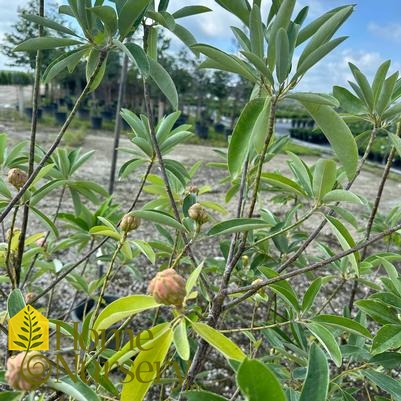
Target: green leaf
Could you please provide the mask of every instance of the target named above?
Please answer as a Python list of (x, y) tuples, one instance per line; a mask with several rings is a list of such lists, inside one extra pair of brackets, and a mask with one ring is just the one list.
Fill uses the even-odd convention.
[(78, 377), (74, 381), (68, 376), (63, 377), (55, 379), (47, 379), (46, 385), (55, 390), (63, 393), (73, 398), (78, 401), (100, 401), (100, 398), (96, 394), (94, 390), (86, 384), (82, 382)]
[(276, 187), (278, 187), (285, 192), (294, 193), (298, 196), (303, 197), (307, 194), (302, 187), (294, 181), (280, 174), (276, 173), (262, 173), (261, 180), (270, 184)]
[(316, 344), (312, 344), (309, 353), (307, 375), (302, 390), (299, 401), (326, 401), (327, 399), (329, 383), (329, 369), (327, 360), (325, 355), (321, 349)]
[(380, 95), (383, 91), (383, 85), (385, 81), (389, 68), (391, 64), (391, 60), (387, 60), (381, 64), (376, 73), (372, 84), (372, 89), (375, 101), (376, 102), (379, 98)]
[(278, 81), (281, 85), (285, 81), (288, 76), (290, 67), (290, 55), (289, 42), (287, 32), (284, 28), (280, 28), (277, 33), (276, 38), (276, 47), (277, 51), (276, 58), (276, 73)]
[(99, 331), (103, 329), (107, 329), (115, 323), (130, 316), (140, 313), (140, 312), (160, 306), (154, 299), (152, 296), (144, 295), (132, 295), (117, 300), (106, 306), (101, 312), (95, 321), (93, 327), (94, 330)]
[(362, 299), (355, 302), (357, 307), (371, 317), (376, 321), (381, 324), (399, 324), (399, 319), (398, 319), (396, 310), (390, 306), (378, 300), (370, 299)]
[(190, 357), (190, 348), (187, 333), (186, 326), (186, 322), (183, 318), (175, 328), (174, 331), (174, 342), (177, 352), (181, 359), (188, 361)]
[[(21, 399), (25, 394), (25, 392), (9, 391), (5, 391), (3, 390), (1, 394), (0, 392), (0, 401), (17, 401)], [(218, 400), (217, 400), (215, 401), (220, 401)]]
[(370, 357), (369, 363), (376, 364), (378, 364), (382, 366), (386, 369), (392, 369), (397, 368), (400, 366), (401, 362), (401, 353), (397, 352), (383, 352), (383, 353), (375, 355), (371, 358)]
[(251, 51), (259, 57), (263, 59), (264, 55), (264, 26), (262, 22), (260, 9), (258, 5), (254, 3), (252, 9), (250, 13), (249, 26), (250, 33)]
[(189, 294), (191, 293), (193, 289), (196, 284), (201, 273), (203, 268), (203, 262), (195, 269), (194, 269), (188, 278), (186, 284), (186, 293)]
[(60, 235), (56, 226), (53, 222), (48, 216), (38, 209), (32, 206), (30, 206), (30, 210), (35, 214), (37, 218), (42, 221), (42, 222), (51, 232), (53, 236), (57, 238)]
[(20, 289), (13, 289), (10, 293), (7, 300), (7, 311), (10, 319), (20, 312), (21, 310), (25, 308), (26, 304), (24, 298), (24, 297)]
[[(325, 216), (329, 223), (343, 250), (347, 250), (354, 247), (356, 245), (354, 240), (352, 236), (348, 230), (341, 221), (331, 216)], [(359, 267), (360, 255), (358, 251), (357, 251), (347, 257), (351, 264), (356, 275), (359, 275)]]
[(154, 252), (152, 248), (148, 243), (148, 242), (141, 240), (131, 240), (133, 241), (129, 241), (134, 244), (147, 259), (153, 264), (155, 264), (156, 258), (155, 252)]
[(232, 341), (217, 330), (203, 323), (190, 321), (190, 323), (195, 332), (208, 343), (228, 359), (239, 361), (243, 361), (246, 357), (242, 350)]
[(124, 4), (118, 14), (118, 24), (120, 36), (121, 39), (125, 38), (130, 32), (139, 18), (143, 15), (150, 3), (150, 0), (128, 0), (123, 3)]
[(205, 391), (185, 391), (187, 392), (183, 392), (183, 394), (188, 400), (189, 401), (229, 401), (228, 399), (213, 393)]
[(183, 7), (176, 11), (172, 14), (175, 19), (177, 19), (195, 15), (212, 11), (211, 9), (205, 6), (196, 5), (194, 6), (187, 6)]
[(401, 157), (401, 138), (394, 134), (389, 132), (388, 134), (389, 138), (392, 143), (392, 144), (395, 148), (399, 156)]
[(224, 8), (241, 20), (247, 27), (249, 23), (249, 17), (250, 7), (247, 0), (237, 0), (235, 3), (231, 0), (216, 0), (216, 4), (217, 3)]
[(401, 347), (401, 325), (397, 324), (388, 324), (380, 328), (373, 340), (371, 352), (375, 355), (376, 354), (381, 353), (390, 349), (393, 349)]
[(249, 101), (242, 111), (234, 128), (228, 150), (228, 167), (232, 178), (236, 178), (241, 171), (248, 154), (254, 128), (258, 118), (264, 109), (265, 99), (260, 98)]
[(373, 92), (365, 75), (360, 71), (358, 67), (351, 63), (349, 63), (350, 68), (362, 94), (364, 100), (366, 105), (370, 111), (373, 111), (374, 107), (374, 101)]
[(357, 97), (353, 94), (347, 89), (339, 86), (333, 86), (333, 95), (339, 102), (342, 108), (348, 113), (357, 115), (359, 114), (366, 113), (367, 109), (363, 102)]
[(349, 17), (353, 10), (353, 6), (349, 6), (341, 9), (331, 15), (318, 29), (305, 47), (300, 56), (297, 68), (298, 69), (305, 59), (313, 52), (321, 46), (328, 42), (338, 29), (345, 21)]
[(339, 107), (340, 105), (338, 101), (335, 97), (325, 94), (318, 93), (304, 92), (296, 92), (294, 93), (290, 93), (285, 97), (292, 99), (294, 99), (302, 103), (303, 102), (307, 102), (330, 106), (335, 107)]
[(117, 24), (117, 16), (115, 11), (113, 7), (107, 6), (96, 6), (89, 9), (89, 10), (99, 17), (104, 24), (109, 33), (110, 36), (113, 36), (116, 32), (118, 27)]
[(254, 360), (245, 359), (241, 364), (237, 372), (237, 382), (242, 394), (244, 395), (247, 401), (286, 401), (286, 397), (280, 382), (273, 372), (268, 367), (258, 360), (252, 359)]
[[(212, 46), (202, 44), (198, 44), (191, 47), (194, 50), (206, 55), (208, 58), (214, 62), (214, 67), (209, 68), (216, 68), (235, 73), (240, 75), (252, 82), (257, 82), (257, 77), (247, 65), (244, 61), (237, 57), (228, 54)], [(208, 59), (206, 62), (202, 63), (202, 67), (208, 68)]]
[(180, 231), (184, 231), (185, 229), (178, 221), (168, 214), (160, 211), (152, 210), (139, 210), (132, 212), (132, 214), (145, 220), (148, 220), (153, 222), (164, 226), (168, 226), (176, 229)]
[(326, 105), (320, 105), (313, 103), (302, 101), (300, 101), (321, 129), (331, 144), (337, 156), (344, 168), (349, 179), (353, 178), (356, 172), (358, 161), (358, 149), (354, 138), (349, 128), (345, 123), (333, 109)]
[[(121, 401), (141, 401), (145, 399), (145, 396), (154, 380), (159, 378), (158, 376), (160, 373), (156, 366), (162, 366), (167, 354), (173, 340), (173, 331), (170, 327), (164, 334), (158, 337), (153, 341), (148, 343), (147, 349), (139, 353), (136, 357), (124, 382), (121, 393)], [(142, 364), (145, 364), (147, 368), (140, 370)], [(138, 380), (138, 369), (140, 372), (140, 380)], [(153, 369), (148, 369), (150, 365)]]
[(319, 159), (316, 164), (314, 169), (312, 185), (314, 195), (318, 202), (320, 202), (324, 195), (331, 191), (336, 181), (336, 165), (334, 161), (330, 159)]
[(209, 236), (227, 234), (235, 232), (243, 232), (262, 228), (266, 228), (270, 225), (265, 221), (260, 219), (252, 218), (234, 218), (236, 219), (231, 219), (218, 223), (211, 227), (207, 234)]
[(27, 40), (16, 46), (14, 50), (15, 52), (24, 51), (28, 51), (30, 52), (38, 50), (52, 49), (60, 47), (65, 47), (78, 44), (83, 44), (76, 40), (64, 38), (52, 37), (38, 37), (36, 38), (32, 38)]
[(323, 323), (332, 326), (337, 327), (343, 330), (357, 335), (361, 335), (367, 338), (371, 338), (372, 336), (368, 329), (355, 320), (346, 317), (340, 316), (322, 314), (316, 316), (312, 319), (314, 322)]
[(148, 58), (150, 69), (149, 73), (152, 79), (163, 93), (166, 97), (172, 106), (175, 111), (178, 107), (178, 96), (176, 88), (174, 83), (167, 71), (156, 61), (151, 58)]
[(359, 204), (363, 204), (362, 200), (359, 197), (353, 193), (349, 191), (340, 189), (337, 189), (330, 191), (324, 195), (321, 199), (323, 203), (338, 202), (347, 202)]
[(371, 369), (367, 369), (362, 371), (366, 378), (374, 383), (383, 390), (388, 393), (393, 397), (394, 397), (394, 401), (401, 401), (401, 384), (399, 380), (396, 380), (390, 377), (389, 375), (378, 372)]
[(76, 33), (65, 26), (47, 18), (39, 16), (40, 15), (21, 13), (21, 17), (27, 20), (43, 26), (57, 31), (59, 32), (78, 37)]
[(331, 332), (319, 323), (315, 323), (307, 323), (306, 326), (308, 329), (317, 339), (325, 349), (337, 367), (340, 367), (342, 364), (342, 356), (340, 348), (335, 338)]
[(311, 284), (305, 293), (303, 298), (302, 305), (302, 310), (304, 313), (308, 311), (311, 307), (313, 304), (316, 297), (319, 292), (322, 285), (322, 278), (318, 276)]

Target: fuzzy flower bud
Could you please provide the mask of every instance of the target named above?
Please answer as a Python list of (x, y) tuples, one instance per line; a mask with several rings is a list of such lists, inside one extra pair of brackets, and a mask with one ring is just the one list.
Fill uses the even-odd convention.
[(132, 231), (136, 229), (140, 226), (141, 221), (139, 217), (129, 214), (125, 214), (122, 219), (120, 226), (123, 231), (127, 232)]
[(26, 304), (30, 304), (32, 301), (37, 295), (37, 294), (33, 292), (30, 292), (26, 293), (24, 297), (25, 301)]
[(189, 217), (201, 225), (207, 222), (209, 218), (209, 217), (205, 208), (198, 203), (195, 203), (188, 209), (188, 213)]
[(37, 351), (32, 351), (28, 352), (21, 352), (14, 357), (10, 357), (7, 361), (7, 369), (5, 374), (5, 378), (8, 384), (13, 388), (17, 390), (28, 391), (38, 386), (46, 381), (49, 376), (49, 366), (46, 357)]
[(28, 178), (28, 176), (25, 172), (18, 168), (14, 168), (9, 170), (8, 175), (8, 182), (12, 185), (17, 189), (20, 189), (26, 182)]
[(149, 284), (148, 288), (148, 292), (152, 295), (157, 302), (166, 305), (173, 305), (177, 307), (181, 307), (183, 303), (184, 299), (186, 295), (186, 289), (185, 287), (186, 283), (185, 279), (181, 276), (173, 269), (169, 268), (156, 274)]
[(193, 185), (192, 185), (188, 187), (188, 192), (190, 193), (194, 193), (192, 194), (198, 195), (199, 191), (199, 188), (197, 186)]

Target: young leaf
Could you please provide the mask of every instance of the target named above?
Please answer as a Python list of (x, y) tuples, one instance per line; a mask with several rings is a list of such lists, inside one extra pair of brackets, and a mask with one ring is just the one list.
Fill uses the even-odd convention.
[[(145, 396), (154, 380), (158, 378), (159, 371), (155, 366), (162, 366), (167, 354), (173, 340), (173, 330), (170, 328), (166, 333), (157, 338), (151, 343), (152, 345), (151, 349), (145, 349), (137, 355), (131, 367), (130, 372), (124, 382), (121, 393), (121, 401), (140, 401), (144, 400)], [(138, 368), (141, 367), (141, 363), (151, 367), (151, 369), (141, 370), (140, 377), (138, 377)]]
[(93, 326), (93, 330), (99, 331), (103, 329), (106, 329), (115, 323), (129, 316), (131, 316), (146, 310), (160, 306), (154, 299), (152, 296), (142, 295), (133, 295), (118, 299), (105, 307), (101, 312), (95, 321)]
[(331, 191), (336, 181), (336, 165), (334, 161), (329, 159), (319, 159), (315, 166), (314, 170), (312, 186), (315, 197), (318, 202), (320, 202), (325, 194)]
[(339, 116), (330, 106), (317, 104), (303, 101), (300, 101), (319, 126), (331, 144), (337, 156), (344, 168), (349, 179), (353, 178), (356, 172), (358, 161), (358, 149), (354, 138), (349, 128)]
[(189, 360), (190, 354), (190, 348), (187, 333), (186, 327), (186, 323), (185, 319), (182, 319), (179, 324), (175, 327), (174, 332), (174, 342), (177, 352), (181, 359), (185, 360), (185, 361)]
[(367, 108), (361, 100), (353, 94), (347, 89), (339, 86), (333, 86), (333, 96), (338, 100), (341, 107), (348, 113), (357, 115), (362, 114), (367, 112)]
[(286, 401), (286, 397), (280, 382), (273, 372), (268, 367), (258, 360), (252, 359), (254, 360), (245, 359), (240, 366), (237, 373), (237, 382), (242, 394), (243, 394), (248, 401), (257, 401), (261, 400), (266, 401)]
[(311, 345), (308, 361), (309, 360), (306, 379), (305, 379), (299, 401), (326, 401), (327, 399), (329, 383), (329, 369), (326, 357), (324, 353), (315, 343)]
[(246, 357), (242, 350), (232, 341), (217, 330), (203, 323), (190, 321), (190, 323), (195, 332), (218, 351), (224, 355), (228, 359), (239, 361), (243, 361)]

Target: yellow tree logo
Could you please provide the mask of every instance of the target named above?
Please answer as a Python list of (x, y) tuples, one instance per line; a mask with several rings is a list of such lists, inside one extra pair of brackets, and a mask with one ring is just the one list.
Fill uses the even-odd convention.
[(49, 350), (49, 323), (47, 318), (30, 305), (28, 305), (9, 320), (9, 329), (8, 346), (9, 350), (20, 350), (24, 351), (37, 350)]

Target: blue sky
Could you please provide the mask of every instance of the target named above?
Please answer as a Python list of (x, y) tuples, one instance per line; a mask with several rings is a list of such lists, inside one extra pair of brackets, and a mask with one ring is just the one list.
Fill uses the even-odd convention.
[[(351, 78), (347, 64), (348, 60), (354, 63), (370, 78), (381, 62), (387, 59), (392, 59), (392, 70), (401, 70), (401, 0), (357, 0), (353, 2), (356, 6), (354, 12), (340, 31), (340, 35), (350, 35), (349, 39), (341, 45), (327, 58), (311, 70), (302, 83), (302, 90), (325, 91), (330, 91), (333, 84), (346, 85), (347, 79)], [(232, 36), (229, 25), (239, 25), (236, 18), (230, 15), (212, 0), (170, 0), (170, 10), (174, 10), (185, 5), (194, 4), (205, 5), (215, 10), (211, 13), (186, 19), (184, 25), (190, 28), (199, 42), (211, 44), (229, 50), (233, 50)], [(9, 31), (17, 18), (17, 7), (27, 3), (21, 0), (0, 0), (0, 39), (5, 31)], [(297, 10), (306, 5), (310, 6), (310, 18), (315, 18), (323, 12), (335, 7), (346, 4), (346, 1), (334, 0), (297, 0)], [(7, 61), (4, 56), (0, 55), (0, 69), (6, 68)], [(263, 7), (267, 13), (270, 0), (263, 0)]]

